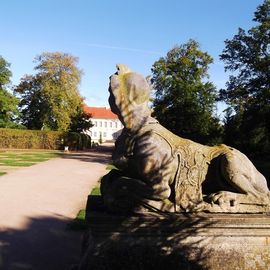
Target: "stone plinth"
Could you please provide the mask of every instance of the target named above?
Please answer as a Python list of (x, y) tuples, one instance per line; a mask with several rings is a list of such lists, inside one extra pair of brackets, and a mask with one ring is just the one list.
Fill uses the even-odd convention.
[(105, 212), (99, 199), (91, 196), (88, 202), (87, 218), (90, 229), (85, 239), (84, 248), (84, 255), (80, 269), (132, 269), (191, 269), (232, 270), (236, 269), (243, 270), (259, 269), (264, 270), (270, 269), (270, 215), (264, 214), (209, 214), (205, 213), (195, 214), (168, 214), (151, 212), (136, 214), (129, 216), (116, 216)]

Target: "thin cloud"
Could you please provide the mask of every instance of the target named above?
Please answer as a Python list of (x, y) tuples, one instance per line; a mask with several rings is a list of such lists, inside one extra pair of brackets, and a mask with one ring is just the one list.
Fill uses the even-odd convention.
[(90, 47), (102, 48), (106, 49), (121, 50), (133, 52), (137, 52), (147, 54), (153, 54), (161, 56), (162, 54), (162, 53), (155, 51), (140, 49), (134, 48), (122, 47), (106, 45), (93, 43), (84, 43), (84, 45), (86, 45)]

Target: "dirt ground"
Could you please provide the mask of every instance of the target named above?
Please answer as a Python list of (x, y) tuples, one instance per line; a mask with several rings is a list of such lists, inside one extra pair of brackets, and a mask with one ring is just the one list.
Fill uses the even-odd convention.
[(79, 260), (81, 243), (82, 232), (71, 231), (67, 229), (67, 225), (77, 214), (80, 209), (85, 207), (87, 197), (91, 190), (96, 184), (99, 178), (106, 173), (106, 166), (110, 161), (110, 153), (112, 149), (112, 145), (106, 145), (94, 151), (86, 152), (71, 152), (67, 154), (62, 158), (57, 158), (28, 167), (9, 171), (7, 174), (0, 177), (0, 270), (23, 270), (27, 269), (38, 270), (60, 270), (69, 269), (72, 264), (76, 264)]

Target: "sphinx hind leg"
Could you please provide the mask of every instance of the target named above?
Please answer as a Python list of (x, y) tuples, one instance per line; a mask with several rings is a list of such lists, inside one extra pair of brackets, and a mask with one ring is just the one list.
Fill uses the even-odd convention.
[(269, 204), (269, 192), (266, 180), (262, 174), (260, 174), (250, 160), (243, 154), (237, 150), (233, 150), (228, 152), (221, 157), (221, 172), (225, 180), (234, 188), (236, 192), (230, 192), (222, 191), (211, 196), (214, 201), (222, 200), (224, 198), (225, 201), (230, 201), (231, 204), (237, 203), (250, 204)]

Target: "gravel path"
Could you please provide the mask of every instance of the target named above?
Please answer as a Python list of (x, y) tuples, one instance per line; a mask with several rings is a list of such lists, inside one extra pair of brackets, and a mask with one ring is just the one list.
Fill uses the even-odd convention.
[(87, 196), (95, 185), (100, 177), (106, 173), (106, 165), (110, 160), (110, 153), (104, 148), (100, 151), (67, 154), (62, 158), (58, 158), (37, 164), (33, 166), (12, 171), (5, 175), (0, 177), (0, 270), (21, 270), (25, 269), (42, 270), (60, 270), (69, 269), (70, 265), (77, 262), (80, 254), (80, 249), (82, 232), (76, 232), (67, 230), (67, 223), (74, 218), (80, 209), (85, 207)]

